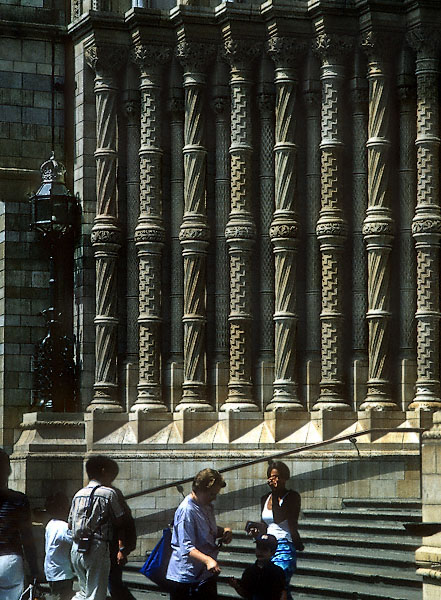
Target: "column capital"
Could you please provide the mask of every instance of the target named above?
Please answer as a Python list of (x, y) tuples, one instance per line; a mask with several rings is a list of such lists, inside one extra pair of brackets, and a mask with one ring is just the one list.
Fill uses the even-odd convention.
[(335, 63), (339, 64), (343, 62), (345, 58), (354, 48), (354, 37), (352, 36), (333, 33), (327, 33), (325, 32), (318, 35), (315, 40), (313, 48), (315, 53), (319, 56), (324, 63)]
[(441, 47), (441, 29), (425, 25), (419, 25), (408, 32), (406, 37), (408, 42), (411, 47), (417, 54), (419, 58), (438, 58)]
[(307, 49), (307, 44), (306, 40), (296, 39), (298, 38), (280, 37), (276, 36), (269, 39), (266, 45), (266, 51), (274, 63), (277, 69), (296, 69), (298, 66), (300, 61)]
[(261, 52), (262, 47), (261, 43), (248, 40), (227, 39), (224, 43), (222, 54), (225, 60), (229, 63), (231, 67), (237, 70), (248, 69), (250, 68), (253, 62)]
[(216, 45), (208, 43), (192, 41), (183, 41), (178, 44), (176, 48), (176, 56), (183, 68), (184, 72), (205, 73), (208, 66), (214, 59), (216, 55)]
[(122, 46), (106, 44), (94, 44), (85, 48), (85, 58), (87, 63), (96, 73), (100, 73), (108, 75), (113, 75), (117, 73), (127, 61), (128, 53), (126, 48)]
[(373, 65), (380, 63), (389, 63), (395, 52), (394, 46), (398, 43), (398, 39), (397, 35), (391, 32), (377, 32), (370, 30), (361, 34), (360, 45), (368, 59), (369, 63), (369, 75), (375, 74), (373, 70)]
[(170, 61), (172, 54), (172, 47), (161, 45), (156, 45), (136, 44), (131, 51), (131, 61), (138, 66), (142, 74), (160, 71), (164, 65)]

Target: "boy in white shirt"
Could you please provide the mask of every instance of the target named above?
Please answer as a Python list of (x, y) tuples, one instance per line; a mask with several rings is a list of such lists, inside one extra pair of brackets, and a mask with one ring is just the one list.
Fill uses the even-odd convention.
[(45, 575), (50, 587), (54, 600), (71, 600), (73, 593), (72, 587), (74, 575), (71, 563), (70, 556), (72, 544), (72, 534), (68, 527), (67, 519), (70, 506), (69, 500), (64, 493), (59, 492), (47, 498), (45, 507), (51, 519), (46, 525), (45, 534), (45, 556), (44, 567)]

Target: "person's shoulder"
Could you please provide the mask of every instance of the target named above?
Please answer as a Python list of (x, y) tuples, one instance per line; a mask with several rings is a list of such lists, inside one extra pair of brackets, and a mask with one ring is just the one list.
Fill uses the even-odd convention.
[(286, 498), (290, 501), (299, 501), (301, 497), (299, 492), (295, 490), (291, 489), (288, 489), (287, 492)]
[(266, 566), (267, 570), (274, 576), (282, 577), (284, 580), (285, 576), (283, 569), (280, 566), (273, 563), (274, 562), (269, 562)]
[(29, 501), (27, 497), (24, 493), (7, 488), (1, 491), (2, 500), (10, 502), (18, 506), (29, 506)]

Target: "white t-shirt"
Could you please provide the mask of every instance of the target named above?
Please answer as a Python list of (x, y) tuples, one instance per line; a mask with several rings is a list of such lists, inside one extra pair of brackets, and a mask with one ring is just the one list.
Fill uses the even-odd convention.
[(72, 579), (74, 575), (70, 559), (70, 554), (72, 543), (72, 535), (65, 520), (52, 519), (48, 523), (45, 530), (45, 553), (44, 570), (47, 581), (55, 581)]
[[(278, 541), (283, 539), (292, 542), (292, 538), (289, 527), (288, 520), (285, 520), (277, 524), (274, 521), (273, 513), (272, 509), (268, 509), (268, 505), (271, 493), (266, 500), (264, 506), (262, 513), (262, 520), (267, 526), (267, 533), (275, 536)], [(279, 500), (280, 505), (282, 505), (286, 494)]]

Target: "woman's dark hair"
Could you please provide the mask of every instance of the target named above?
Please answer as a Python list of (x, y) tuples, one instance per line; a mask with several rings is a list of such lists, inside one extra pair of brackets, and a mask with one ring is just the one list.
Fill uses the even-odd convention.
[(274, 469), (276, 469), (281, 477), (285, 480), (289, 480), (290, 476), (290, 471), (287, 465), (281, 461), (273, 461), (268, 465), (267, 472), (267, 477), (270, 477), (271, 471)]
[(97, 455), (89, 458), (86, 463), (86, 470), (87, 474), (90, 479), (95, 479), (100, 477), (103, 470), (110, 474), (117, 476), (119, 471), (119, 468), (116, 462), (112, 459), (106, 456)]
[(192, 489), (194, 492), (201, 491), (206, 491), (213, 487), (214, 485), (218, 485), (222, 488), (226, 486), (226, 484), (221, 474), (217, 471), (213, 469), (209, 468), (205, 468), (196, 475), (193, 480)]

